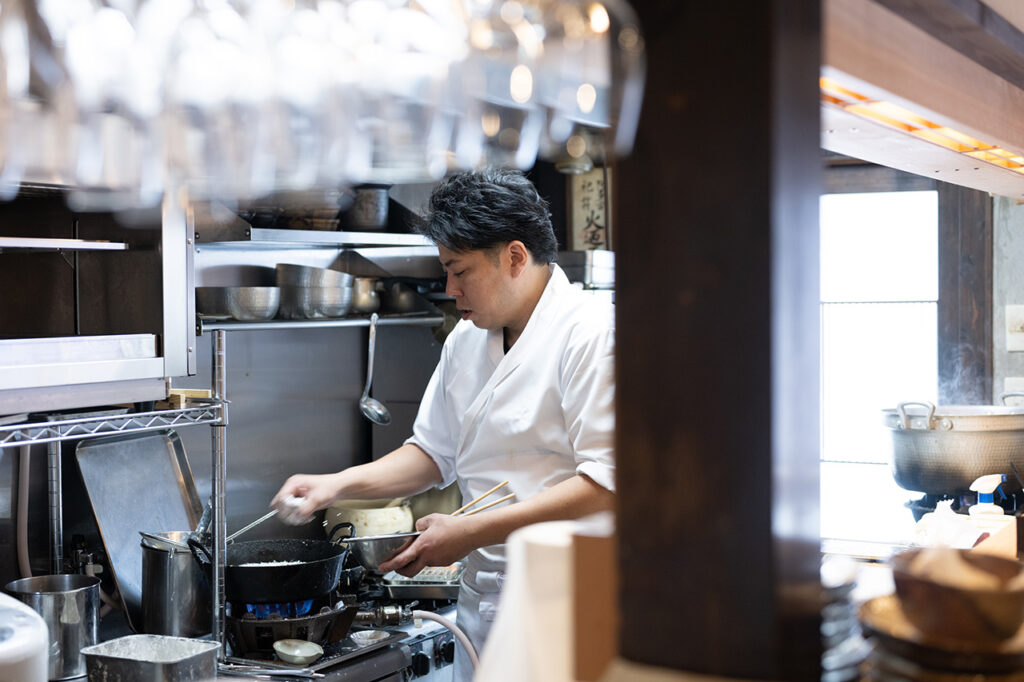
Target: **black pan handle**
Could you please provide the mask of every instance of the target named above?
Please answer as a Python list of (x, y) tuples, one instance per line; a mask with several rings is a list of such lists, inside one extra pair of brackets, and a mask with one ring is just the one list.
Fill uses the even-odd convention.
[(349, 534), (338, 539), (339, 541), (356, 536), (354, 525), (349, 522), (340, 522), (331, 529), (328, 534), (328, 540), (331, 542), (335, 542), (334, 536), (339, 530), (348, 528)]
[[(187, 542), (194, 558), (203, 567), (212, 566), (213, 561), (210, 551), (201, 543), (197, 539), (190, 537)], [(199, 555), (201, 554), (205, 556), (205, 560)]]

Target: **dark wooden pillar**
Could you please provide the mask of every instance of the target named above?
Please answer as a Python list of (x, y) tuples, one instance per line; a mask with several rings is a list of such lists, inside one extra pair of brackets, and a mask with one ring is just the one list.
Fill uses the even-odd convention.
[(993, 245), (992, 200), (987, 193), (947, 183), (938, 183), (939, 243), (938, 355), (939, 399), (940, 404), (990, 404), (998, 396), (993, 395), (993, 334), (992, 251)]
[(819, 562), (818, 513), (818, 200), (821, 183), (818, 101), (820, 10), (818, 0), (768, 0), (753, 3), (637, 1), (649, 56), (648, 84), (636, 150), (619, 168), (617, 229), (618, 441), (622, 657), (630, 661), (698, 673), (761, 679), (817, 679), (820, 654), (816, 598)]

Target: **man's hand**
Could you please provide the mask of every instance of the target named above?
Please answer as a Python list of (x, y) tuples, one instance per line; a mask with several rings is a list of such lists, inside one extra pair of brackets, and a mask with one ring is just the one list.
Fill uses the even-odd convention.
[[(282, 520), (296, 525), (310, 521), (314, 512), (327, 507), (339, 499), (368, 499), (407, 496), (421, 492), (441, 482), (441, 476), (436, 464), (424, 451), (414, 444), (405, 444), (382, 458), (367, 464), (355, 466), (333, 474), (313, 475), (301, 474), (290, 476), (272, 500), (270, 506), (277, 509)], [(299, 498), (301, 502), (295, 502), (289, 498)]]
[[(307, 523), (312, 520), (314, 512), (331, 504), (336, 499), (338, 492), (337, 474), (314, 475), (298, 474), (288, 478), (271, 502), (271, 506), (277, 509), (282, 521), (295, 525)], [(296, 497), (299, 502), (295, 502)]]
[(474, 519), (440, 514), (432, 514), (417, 520), (416, 529), (423, 532), (411, 544), (389, 560), (381, 564), (378, 569), (382, 574), (393, 570), (407, 577), (414, 576), (427, 566), (447, 566), (463, 558), (479, 546), (473, 538)]

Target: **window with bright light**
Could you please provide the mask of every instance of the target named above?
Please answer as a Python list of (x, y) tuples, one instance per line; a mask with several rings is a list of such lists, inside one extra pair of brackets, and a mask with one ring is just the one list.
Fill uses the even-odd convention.
[(935, 190), (856, 194), (830, 194), (820, 197), (821, 257), (821, 480), (820, 523), (822, 539), (891, 543), (907, 542), (915, 521), (904, 503), (921, 495), (898, 487), (891, 475), (889, 435), (882, 421), (882, 410), (910, 400), (937, 400), (938, 200)]

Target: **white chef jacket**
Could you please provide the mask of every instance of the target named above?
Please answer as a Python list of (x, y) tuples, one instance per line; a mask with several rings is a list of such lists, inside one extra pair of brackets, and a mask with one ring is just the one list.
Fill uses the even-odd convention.
[[(409, 442), (418, 446), (435, 461), (445, 486), (457, 480), (464, 500), (472, 500), (506, 479), (510, 484), (494, 496), (515, 492), (515, 502), (525, 500), (579, 473), (614, 491), (614, 307), (608, 302), (589, 296), (571, 284), (560, 267), (551, 264), (551, 276), (525, 329), (506, 355), (503, 330), (489, 331), (477, 328), (471, 321), (461, 320), (446, 340), (439, 362), (425, 392)], [(471, 552), (463, 579), (464, 590), (460, 597), (459, 626), (471, 630), (470, 637), (479, 649), (493, 616), (505, 561), (504, 545), (492, 545)], [(480, 630), (463, 615), (469, 602), (480, 602)]]

